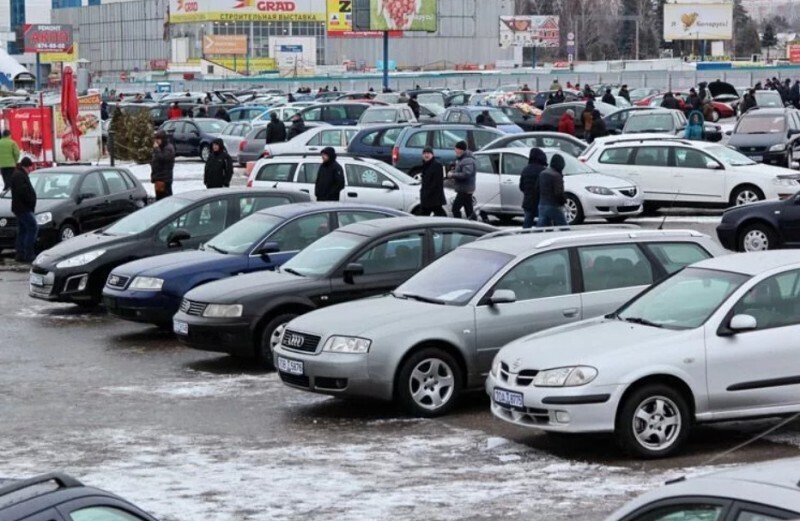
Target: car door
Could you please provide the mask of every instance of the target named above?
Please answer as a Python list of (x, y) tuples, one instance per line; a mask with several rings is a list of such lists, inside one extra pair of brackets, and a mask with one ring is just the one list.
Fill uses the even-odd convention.
[(353, 163), (348, 162), (344, 165), (346, 181), (343, 200), (356, 203), (378, 205), (400, 210), (404, 209), (403, 194), (396, 182), (392, 180), (377, 168), (370, 165)]
[(91, 231), (102, 227), (112, 222), (111, 204), (109, 198), (106, 186), (99, 171), (95, 171), (87, 174), (82, 179), (78, 190), (79, 198), (79, 202), (75, 211), (75, 216), (79, 222), (81, 231)]
[(675, 183), (674, 170), (670, 165), (670, 148), (665, 146), (640, 146), (634, 148), (634, 156), (631, 165), (627, 168), (622, 169), (624, 173), (621, 177), (628, 178), (642, 189), (646, 200), (651, 201), (674, 201), (677, 190)]
[[(800, 332), (800, 311), (797, 304), (800, 300), (800, 270), (790, 270), (767, 278), (754, 284), (731, 306), (720, 323), (709, 322), (706, 328), (706, 369), (708, 380), (709, 404), (712, 412), (719, 413), (750, 410), (760, 410), (767, 414), (771, 408), (783, 407), (785, 412), (800, 408), (800, 361), (796, 339)], [(755, 330), (733, 333), (728, 327), (732, 318), (738, 315), (747, 315), (756, 319)]]
[(480, 153), (475, 155), (476, 167), (476, 188), (473, 195), (475, 199), (477, 208), (484, 212), (490, 213), (502, 211), (501, 197), (500, 154), (501, 153)]
[(672, 150), (675, 166), (673, 170), (673, 185), (675, 189), (674, 201), (679, 202), (690, 202), (696, 204), (706, 203), (711, 204), (724, 203), (728, 201), (725, 176), (726, 169), (721, 163), (702, 151), (693, 148), (681, 146), (673, 146)]
[(278, 251), (266, 257), (261, 255), (251, 255), (248, 264), (251, 269), (263, 269), (268, 266), (280, 265), (289, 259), (312, 243), (330, 233), (334, 227), (334, 220), (331, 212), (321, 212), (302, 216), (288, 220), (266, 237), (261, 244), (270, 243), (277, 245)]
[(448, 128), (433, 130), (433, 147), (438, 161), (445, 165), (456, 160), (455, 150), (455, 146), (458, 142), (463, 141), (468, 143), (469, 134), (466, 128)]
[[(566, 248), (532, 255), (513, 266), (493, 285), (483, 293), (475, 309), (475, 332), (477, 340), (477, 363), (481, 373), (488, 373), (491, 362), (498, 350), (509, 342), (527, 334), (581, 319), (581, 296), (574, 292), (569, 252)], [(512, 290), (517, 298), (514, 303), (490, 305), (487, 300), (496, 290)]]
[(393, 148), (396, 144), (397, 140), (404, 128), (405, 127), (395, 127), (380, 131), (380, 132), (373, 143), (373, 147), (370, 151), (370, 157), (391, 165), (392, 161), (391, 157)]
[(138, 208), (134, 196), (134, 190), (128, 187), (120, 172), (116, 170), (107, 169), (102, 171), (101, 174), (109, 192), (108, 198), (110, 203), (109, 212), (109, 224), (137, 210)]
[(229, 215), (229, 197), (223, 197), (199, 203), (185, 210), (175, 218), (158, 228), (155, 234), (155, 241), (156, 249), (163, 253), (170, 250), (168, 242), (171, 233), (177, 230), (184, 230), (189, 233), (190, 238), (181, 242), (180, 249), (188, 250), (195, 249), (226, 228), (234, 220)]
[(519, 154), (506, 152), (502, 154), (501, 161), (500, 183), (501, 203), (503, 211), (507, 213), (522, 213), (521, 207), (523, 198), (523, 194), (519, 187), (521, 172), (528, 164), (528, 158)]
[(184, 130), (186, 137), (185, 143), (186, 145), (186, 154), (192, 156), (199, 155), (200, 151), (201, 137), (201, 132), (199, 127), (194, 122), (185, 122)]
[(315, 198), (315, 187), (317, 175), (321, 164), (319, 161), (306, 161), (301, 163), (297, 173), (294, 189), (309, 194), (313, 200)]

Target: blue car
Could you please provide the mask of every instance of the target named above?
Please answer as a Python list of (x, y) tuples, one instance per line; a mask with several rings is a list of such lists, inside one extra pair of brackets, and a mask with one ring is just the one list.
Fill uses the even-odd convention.
[(178, 311), (181, 300), (188, 291), (200, 285), (235, 275), (275, 269), (313, 242), (339, 227), (366, 220), (409, 215), (403, 212), (378, 206), (331, 202), (327, 203), (303, 203), (278, 206), (257, 212), (235, 224), (206, 242), (200, 250), (179, 252), (134, 261), (117, 267), (110, 273), (103, 291), (104, 303), (109, 313), (119, 318), (136, 322), (155, 324), (160, 327), (171, 327), (173, 315)]
[(473, 123), (478, 123), (478, 118), (482, 112), (487, 111), (496, 124), (497, 129), (508, 134), (522, 133), (523, 129), (517, 125), (502, 111), (496, 107), (474, 106), (459, 106), (448, 108), (439, 118), (441, 122), (450, 123), (462, 123), (466, 124)]

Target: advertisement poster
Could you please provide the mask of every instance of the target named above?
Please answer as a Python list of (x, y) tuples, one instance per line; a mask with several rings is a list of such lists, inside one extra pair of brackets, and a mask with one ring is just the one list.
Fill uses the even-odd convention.
[[(101, 94), (90, 95), (78, 97), (78, 129), (80, 133), (80, 145), (78, 157), (74, 162), (89, 162), (97, 160), (101, 155), (101, 121), (100, 116)], [(61, 163), (68, 162), (63, 149), (66, 144), (63, 139), (64, 134), (68, 130), (61, 113), (61, 104), (59, 103), (53, 106), (55, 137), (55, 144), (56, 162)]]
[(169, 23), (174, 24), (184, 23), (221, 22), (325, 22), (327, 13), (319, 11), (321, 2), (317, 0), (300, 0), (282, 1), (260, 0), (169, 0)]
[(438, 23), (437, 16), (437, 0), (380, 0), (370, 0), (371, 13), (370, 24), (370, 29), (377, 31), (409, 31), (436, 32)]
[(501, 16), (499, 30), (500, 47), (507, 48), (512, 46), (517, 47), (543, 47), (556, 48), (560, 46), (559, 16)]
[(791, 44), (787, 46), (787, 57), (792, 64), (800, 64), (800, 44)]
[(18, 144), (22, 157), (28, 156), (36, 163), (53, 162), (53, 137), (52, 110), (49, 106), (42, 108), (24, 108), (3, 110), (3, 116), (5, 128), (11, 131), (11, 137)]
[(733, 25), (733, 3), (695, 3), (691, 4), (664, 4), (664, 37), (665, 41), (678, 40), (731, 40)]

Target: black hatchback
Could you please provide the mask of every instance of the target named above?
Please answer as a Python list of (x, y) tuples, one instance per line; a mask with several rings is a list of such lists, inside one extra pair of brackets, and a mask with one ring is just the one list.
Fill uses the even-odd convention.
[(83, 234), (43, 252), (35, 259), (30, 272), (30, 297), (51, 301), (73, 303), (84, 306), (94, 306), (101, 301), (103, 288), (110, 272), (122, 264), (143, 258), (184, 249), (194, 249), (236, 222), (258, 210), (289, 203), (310, 201), (307, 193), (286, 191), (222, 188), (189, 192), (164, 199), (120, 220), (112, 225), (92, 233)]
[(790, 108), (762, 108), (754, 107), (741, 117), (735, 127), (727, 144), (744, 155), (757, 162), (793, 168), (794, 164), (800, 157), (800, 112)]
[[(146, 190), (135, 176), (127, 169), (104, 166), (75, 166), (42, 169), (30, 173), (30, 179), (37, 195), (36, 220), (40, 228), (36, 248), (42, 250), (80, 234), (107, 226), (145, 206), (148, 198)], [(0, 200), (0, 250), (14, 248), (16, 235), (16, 220), (11, 210), (11, 193), (4, 193)]]

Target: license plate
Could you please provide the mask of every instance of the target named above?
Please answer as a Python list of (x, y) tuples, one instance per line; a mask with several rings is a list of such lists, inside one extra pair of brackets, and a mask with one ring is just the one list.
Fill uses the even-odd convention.
[(495, 388), (493, 392), (493, 401), (498, 404), (516, 408), (523, 408), (523, 396), (521, 393), (513, 392), (498, 388)]
[(750, 160), (751, 159), (756, 162), (760, 162), (763, 160), (763, 156), (750, 156)]
[(173, 330), (175, 334), (187, 336), (189, 329), (189, 324), (185, 322), (179, 321), (173, 321)]
[(304, 375), (304, 365), (302, 361), (290, 360), (279, 356), (278, 361), (278, 369), (282, 372), (294, 375)]
[(42, 275), (32, 274), (30, 276), (30, 283), (31, 285), (40, 286), (44, 286), (44, 278)]

